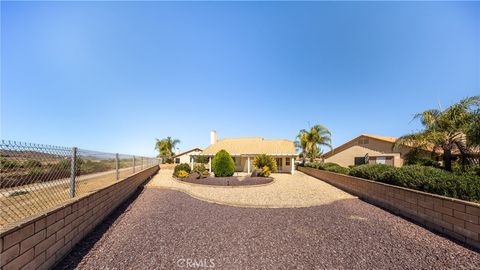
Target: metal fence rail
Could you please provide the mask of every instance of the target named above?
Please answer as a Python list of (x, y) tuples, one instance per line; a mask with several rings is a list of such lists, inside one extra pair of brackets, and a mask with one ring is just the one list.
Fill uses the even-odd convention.
[(82, 149), (36, 144), (2, 140), (0, 147), (0, 229), (19, 220), (39, 213), (59, 205), (74, 197), (83, 195), (102, 188), (142, 170), (160, 164), (156, 158), (99, 152)]

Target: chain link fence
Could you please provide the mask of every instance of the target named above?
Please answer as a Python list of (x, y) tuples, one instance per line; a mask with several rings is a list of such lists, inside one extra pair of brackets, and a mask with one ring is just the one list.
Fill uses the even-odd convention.
[(0, 147), (0, 230), (8, 225), (20, 220), (57, 206), (72, 198), (84, 195), (107, 186), (123, 179), (135, 173), (159, 164), (157, 158), (99, 152), (81, 149), (19, 142), (2, 140)]

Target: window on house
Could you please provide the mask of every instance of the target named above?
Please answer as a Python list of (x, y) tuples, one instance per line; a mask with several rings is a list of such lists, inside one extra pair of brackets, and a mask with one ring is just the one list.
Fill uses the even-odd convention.
[(290, 158), (287, 157), (286, 160), (286, 166), (290, 166)]
[(376, 157), (375, 162), (376, 160), (376, 164), (386, 164), (386, 157)]
[(180, 158), (175, 158), (175, 163), (180, 163)]
[(365, 164), (365, 157), (355, 157), (354, 160), (354, 165), (361, 165)]

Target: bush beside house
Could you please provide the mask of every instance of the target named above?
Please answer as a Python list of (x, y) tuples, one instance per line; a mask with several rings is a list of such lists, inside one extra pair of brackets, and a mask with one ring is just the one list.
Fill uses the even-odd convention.
[(235, 165), (234, 161), (230, 155), (226, 150), (219, 150), (221, 151), (217, 152), (212, 161), (212, 169), (216, 177), (225, 177), (232, 176), (234, 173), (235, 169)]
[(253, 165), (257, 168), (252, 174), (252, 176), (266, 177), (270, 176), (270, 174), (277, 171), (277, 166), (274, 157), (265, 154), (261, 154), (256, 156), (253, 161)]
[(180, 171), (183, 171), (188, 174), (186, 175), (190, 174), (191, 170), (190, 165), (186, 163), (183, 163), (176, 165), (174, 169), (173, 176), (178, 177), (179, 177)]
[(366, 179), (417, 190), (469, 201), (480, 202), (480, 178), (474, 174), (456, 174), (440, 169), (432, 167), (417, 165), (409, 165), (398, 168), (386, 165), (378, 164), (371, 164), (356, 166), (350, 169), (334, 164), (320, 163), (308, 163), (304, 166), (344, 174)]

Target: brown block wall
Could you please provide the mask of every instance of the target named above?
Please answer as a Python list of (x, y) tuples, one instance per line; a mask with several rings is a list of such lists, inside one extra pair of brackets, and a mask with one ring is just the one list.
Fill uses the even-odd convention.
[(355, 195), (373, 204), (389, 210), (395, 213), (413, 220), (429, 228), (445, 234), (474, 247), (480, 249), (480, 204), (446, 197), (395, 186), (369, 180), (325, 171), (312, 168), (302, 167), (298, 167), (298, 170), (328, 183)]
[(76, 198), (59, 207), (42, 214), (21, 222), (13, 228), (0, 233), (0, 268), (5, 270), (12, 269), (48, 269), (65, 256), (71, 248), (107, 217), (111, 212), (135, 192), (137, 188), (159, 170), (159, 166), (154, 166), (133, 175), (112, 185), (99, 190), (82, 197)]

